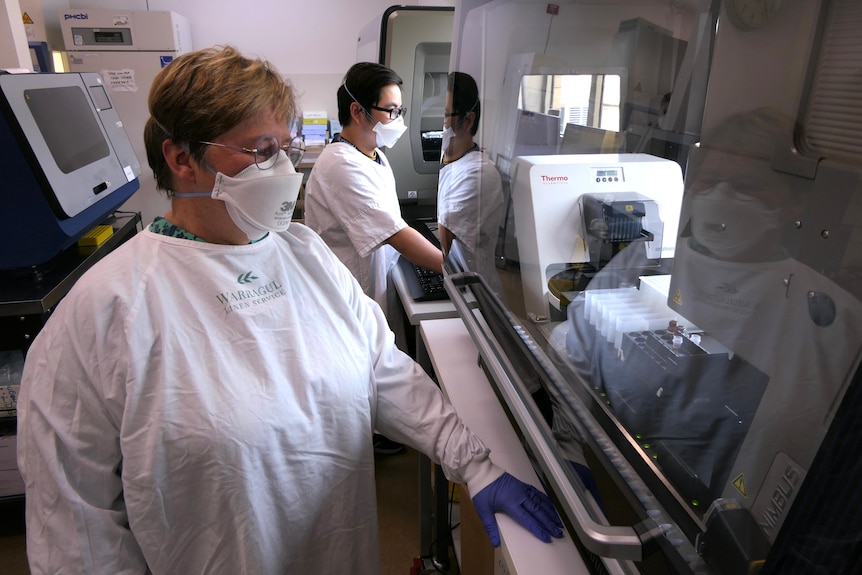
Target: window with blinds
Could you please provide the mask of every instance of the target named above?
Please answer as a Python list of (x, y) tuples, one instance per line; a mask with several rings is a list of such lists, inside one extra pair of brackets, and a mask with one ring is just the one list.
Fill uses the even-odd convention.
[(862, 2), (855, 0), (834, 0), (827, 4), (826, 18), (818, 60), (810, 89), (802, 125), (803, 131), (799, 147), (808, 155), (815, 155), (837, 161), (857, 163), (862, 159), (862, 33)]

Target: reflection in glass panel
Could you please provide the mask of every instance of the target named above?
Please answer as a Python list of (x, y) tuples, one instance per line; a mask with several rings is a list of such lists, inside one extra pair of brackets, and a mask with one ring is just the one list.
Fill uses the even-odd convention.
[[(766, 108), (725, 118), (692, 153), (672, 249), (662, 255), (674, 258), (660, 263), (649, 257), (650, 236), (620, 235), (615, 222), (624, 211), (626, 228), (647, 231), (652, 227), (633, 201), (616, 210), (606, 194), (590, 209), (590, 193), (580, 194), (576, 216), (563, 216), (559, 197), (580, 193), (588, 183), (535, 198), (541, 181), (527, 181), (534, 197), (535, 225), (521, 219), (518, 227), (537, 239), (536, 262), (523, 266), (526, 309), (555, 301), (566, 318), (548, 323), (548, 350), (573, 386), (549, 391), (556, 401), (578, 391), (608, 415), (604, 427), (612, 435), (620, 424), (631, 442), (630, 456), (657, 470), (687, 508), (694, 522), (689, 537), (703, 529), (709, 538), (733, 509), (737, 528), (748, 530), (745, 552), (763, 553), (775, 540), (798, 497), (857, 366), (861, 340), (857, 326), (862, 318), (862, 304), (854, 294), (819, 271), (834, 258), (805, 262), (793, 256), (787, 240), (799, 232), (794, 217), (813, 201), (797, 178), (777, 172), (769, 165), (774, 144), (787, 130), (788, 119)], [(542, 232), (547, 225), (556, 230), (578, 227), (584, 236), (583, 252), (558, 249), (555, 240), (577, 244), (577, 237)], [(644, 189), (629, 165), (622, 172), (634, 189)], [(567, 252), (586, 263), (557, 264)], [(839, 242), (831, 245), (846, 257), (853, 247)], [(554, 421), (556, 430), (571, 428), (571, 422)], [(557, 409), (555, 417), (565, 416), (566, 409)], [(540, 166), (546, 175), (551, 165)]]
[(449, 73), (445, 96), (445, 119), (441, 138), (443, 154), (439, 175), (437, 210), (437, 218), (442, 250), (456, 270), (480, 272), (495, 293), (502, 294), (497, 273), (494, 256), (504, 207), (501, 177), (495, 165), (474, 139), (483, 109), (483, 100), (475, 80), (470, 75), (460, 72)]
[(606, 130), (619, 131), (620, 123), (621, 80), (618, 74), (583, 74), (555, 75), (527, 75), (523, 76), (518, 106), (524, 111), (559, 117), (559, 136), (563, 135), (566, 125), (573, 124), (598, 128)]
[[(667, 513), (676, 532), (667, 539), (686, 539), (710, 565), (691, 559), (691, 572), (676, 565), (661, 572), (736, 573), (766, 560), (771, 546), (782, 547), (781, 531), (795, 521), (806, 559), (859, 543), (858, 529), (841, 529), (847, 544), (800, 526), (818, 507), (801, 496), (819, 466), (844, 454), (817, 457), (830, 440), (846, 398), (856, 392), (852, 381), (862, 350), (858, 225), (862, 194), (858, 169), (823, 160), (804, 179), (774, 162), (783, 146), (789, 153), (796, 121), (786, 103), (804, 92), (805, 58), (773, 60), (770, 66), (740, 61), (739, 54), (754, 38), (719, 22), (718, 3), (612, 3), (585, 2), (570, 6), (548, 25), (544, 6), (492, 4), (472, 23), (495, 25), (496, 34), (477, 34), (485, 60), (474, 70), (488, 97), (483, 143), (500, 170), (507, 201), (497, 260), (516, 281), (505, 302), (564, 375), (544, 387), (554, 407), (552, 426), (561, 458), (575, 462), (579, 446), (613, 469), (613, 451), (599, 441), (578, 446), (573, 403), (580, 400), (647, 485), (656, 511), (640, 500), (633, 510), (640, 520)], [(799, 55), (800, 35), (791, 17), (772, 26), (781, 51)], [(814, 18), (819, 6), (797, 3), (794, 15)], [(760, 111), (767, 93), (779, 109), (779, 115)], [(602, 496), (620, 499), (615, 485), (601, 485)], [(767, 73), (782, 79), (771, 87), (759, 80)], [(741, 85), (734, 74), (746, 68), (749, 84)], [(819, 489), (820, 507), (834, 503)], [(793, 517), (801, 505), (807, 515)]]

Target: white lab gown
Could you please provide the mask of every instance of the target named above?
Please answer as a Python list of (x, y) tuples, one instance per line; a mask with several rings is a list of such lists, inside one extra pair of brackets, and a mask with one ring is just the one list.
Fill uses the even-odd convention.
[(776, 454), (784, 453), (805, 469), (810, 465), (838, 405), (835, 400), (858, 368), (861, 336), (859, 326), (862, 316), (862, 302), (824, 276), (797, 260), (787, 257), (773, 261), (749, 263), (721, 261), (696, 251), (685, 237), (677, 246), (669, 299), (680, 314), (733, 351), (768, 377), (769, 382), (725, 486), (725, 497), (739, 496), (732, 480), (742, 475), (749, 486), (760, 486)]
[(434, 384), (414, 362), (396, 348), (382, 312), (313, 232), (295, 223), (288, 231), (242, 247), (210, 244), (142, 232), (101, 261), (75, 284), (33, 343), (26, 360), (18, 407), (18, 463), (26, 484), (27, 547), (33, 573), (273, 574), (380, 573), (372, 436), (374, 428), (441, 461), (444, 472), (476, 493), (500, 474), (482, 443), (465, 428)]
[(503, 214), (504, 205), (501, 178), (495, 166), (484, 153), (476, 151), (468, 153), (459, 159), (441, 167), (439, 175), (437, 210), (437, 221), (455, 235), (460, 245), (461, 255), (469, 269), (479, 273), (498, 295), (503, 295), (495, 262), (496, 245)]
[(387, 276), (398, 257), (398, 251), (383, 242), (407, 226), (401, 215), (393, 172), (385, 155), (377, 149), (382, 164), (370, 159), (348, 143), (334, 142), (326, 146), (316, 161), (305, 188), (305, 223), (320, 235), (327, 244), (358, 280), (365, 293), (375, 299), (387, 315)]

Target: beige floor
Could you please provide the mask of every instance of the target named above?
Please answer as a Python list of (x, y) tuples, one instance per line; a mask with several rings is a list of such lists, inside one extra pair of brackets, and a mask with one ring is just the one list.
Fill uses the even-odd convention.
[[(428, 553), (422, 552), (419, 547), (418, 454), (409, 449), (406, 453), (377, 460), (377, 488), (381, 539), (382, 575), (409, 575), (414, 559)], [(7, 533), (21, 530), (10, 524), (10, 518), (4, 514), (0, 521), (4, 530), (0, 530), (0, 573), (7, 575), (29, 575), (26, 559), (24, 536), (19, 533)], [(457, 572), (457, 566), (450, 571)]]

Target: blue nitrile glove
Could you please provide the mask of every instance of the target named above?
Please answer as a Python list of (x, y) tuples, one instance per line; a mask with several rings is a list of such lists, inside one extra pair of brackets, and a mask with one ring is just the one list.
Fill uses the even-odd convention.
[(504, 512), (544, 542), (551, 542), (551, 536), (562, 537), (562, 523), (549, 497), (532, 486), (519, 480), (508, 473), (505, 473), (472, 497), (473, 504), (495, 548), (501, 544), (494, 512)]

